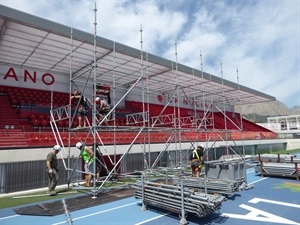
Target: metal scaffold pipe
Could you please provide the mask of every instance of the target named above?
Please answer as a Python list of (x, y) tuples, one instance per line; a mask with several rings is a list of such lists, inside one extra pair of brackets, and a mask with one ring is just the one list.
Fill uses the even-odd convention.
[(184, 179), (181, 185), (172, 185), (154, 182), (148, 181), (143, 180), (142, 183), (138, 183), (133, 186), (136, 190), (135, 193), (135, 197), (139, 199), (143, 199), (143, 203), (147, 205), (151, 205), (181, 214), (182, 218), (181, 220), (182, 224), (186, 224), (185, 216), (189, 213), (193, 214), (199, 217), (204, 217), (211, 214), (220, 209), (223, 201), (225, 201), (225, 197), (220, 195), (215, 195), (196, 192), (191, 189), (187, 188), (184, 184)]

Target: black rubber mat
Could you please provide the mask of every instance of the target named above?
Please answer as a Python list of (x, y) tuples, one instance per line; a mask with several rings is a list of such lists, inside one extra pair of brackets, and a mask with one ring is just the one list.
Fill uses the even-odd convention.
[[(132, 189), (125, 189), (121, 190), (115, 190), (102, 193), (98, 193), (97, 198), (92, 198), (92, 196), (88, 195), (71, 198), (65, 199), (66, 204), (69, 211), (73, 211), (94, 206), (128, 197), (133, 196), (134, 190)], [(14, 209), (15, 212), (22, 215), (26, 215), (47, 216), (53, 216), (65, 213), (62, 201), (62, 199), (51, 202), (18, 208)]]

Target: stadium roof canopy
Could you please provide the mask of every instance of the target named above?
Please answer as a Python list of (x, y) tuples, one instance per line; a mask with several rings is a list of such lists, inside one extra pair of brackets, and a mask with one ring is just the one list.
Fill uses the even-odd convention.
[[(35, 16), (0, 5), (0, 65), (13, 65), (43, 70), (48, 72), (61, 74), (70, 77), (70, 66), (72, 69), (72, 78), (76, 77), (83, 82), (92, 75), (98, 81), (113, 85), (117, 88), (128, 88), (133, 86), (132, 90), (141, 91), (146, 86), (149, 94), (163, 94), (171, 95), (178, 87), (186, 97), (203, 97), (205, 100), (217, 102), (224, 99), (232, 105), (239, 105), (263, 102), (276, 100), (274, 97), (201, 71), (171, 61), (124, 45), (98, 36), (95, 38), (93, 34), (74, 29), (64, 25), (40, 18)], [(91, 74), (92, 69), (97, 65), (97, 69)], [(141, 77), (147, 77), (143, 83)], [(143, 60), (140, 59), (143, 54)]]

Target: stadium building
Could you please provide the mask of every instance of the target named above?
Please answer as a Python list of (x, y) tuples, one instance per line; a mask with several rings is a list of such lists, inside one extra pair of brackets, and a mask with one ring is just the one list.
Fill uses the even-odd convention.
[[(0, 142), (0, 193), (7, 193), (47, 187), (47, 175), (45, 171), (45, 157), (55, 144), (63, 147), (59, 156), (60, 184), (74, 185), (79, 188), (84, 175), (82, 162), (79, 156), (80, 152), (74, 145), (79, 142), (92, 147), (95, 153), (100, 152), (102, 169), (99, 176), (105, 181), (99, 186), (90, 187), (94, 196), (101, 192), (102, 184), (114, 177), (141, 175), (145, 172), (179, 171), (185, 168), (181, 173), (188, 171), (191, 152), (198, 146), (203, 146), (205, 165), (204, 176), (213, 179), (225, 179), (233, 181), (238, 184), (232, 191), (217, 190), (221, 194), (228, 194), (247, 187), (245, 162), (253, 156), (262, 163), (261, 154), (281, 150), (289, 150), (299, 148), (299, 138), (279, 138), (279, 133), (245, 119), (233, 108), (238, 105), (275, 101), (275, 97), (266, 94), (216, 76), (181, 64), (177, 60), (171, 61), (143, 51), (143, 46), (138, 50), (113, 41), (0, 5), (0, 97), (1, 101)], [(85, 100), (87, 112), (79, 125), (78, 114), (80, 103), (71, 98), (74, 89), (81, 93)], [(110, 109), (103, 116), (98, 110), (98, 98), (107, 98), (109, 92), (111, 100)], [(277, 175), (299, 179), (298, 164), (292, 164), (293, 173), (287, 174), (273, 172)], [(193, 212), (199, 216), (207, 216), (208, 212)], [(167, 185), (167, 192), (175, 192), (171, 187)], [(156, 199), (147, 203), (157, 205)], [(262, 171), (265, 165), (261, 164), (258, 172)], [(182, 184), (193, 187), (192, 183)], [(154, 188), (148, 183), (148, 189)], [(94, 175), (93, 184), (97, 182)], [(170, 209), (166, 204), (163, 208)], [(182, 225), (187, 222), (181, 220)], [(213, 202), (220, 201), (214, 198)]]

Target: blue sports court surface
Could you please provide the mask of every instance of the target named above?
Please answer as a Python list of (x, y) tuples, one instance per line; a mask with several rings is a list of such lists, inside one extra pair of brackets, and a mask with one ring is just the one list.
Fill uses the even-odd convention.
[[(290, 178), (272, 177), (263, 177), (256, 175), (253, 168), (247, 169), (247, 180), (249, 185), (254, 184), (253, 188), (236, 193), (223, 203), (221, 209), (208, 217), (201, 218), (188, 214), (185, 221), (190, 225), (200, 224), (211, 225), (215, 224), (230, 225), (250, 224), (253, 225), (268, 225), (272, 224), (277, 225), (297, 224), (300, 225), (300, 182), (295, 179)], [(67, 221), (68, 217), (64, 214), (53, 216), (40, 216), (20, 215), (15, 212), (13, 208), (9, 208), (0, 210), (0, 225), (32, 225), (34, 224), (41, 225), (45, 224), (50, 225), (67, 224), (80, 225), (92, 225), (94, 224), (105, 225), (169, 225), (180, 224), (181, 219), (178, 214), (173, 213), (157, 208), (148, 206), (146, 211), (141, 211), (141, 200), (133, 197), (129, 197), (123, 199), (75, 211), (69, 213), (71, 221)], [(67, 204), (69, 199), (65, 199)]]

